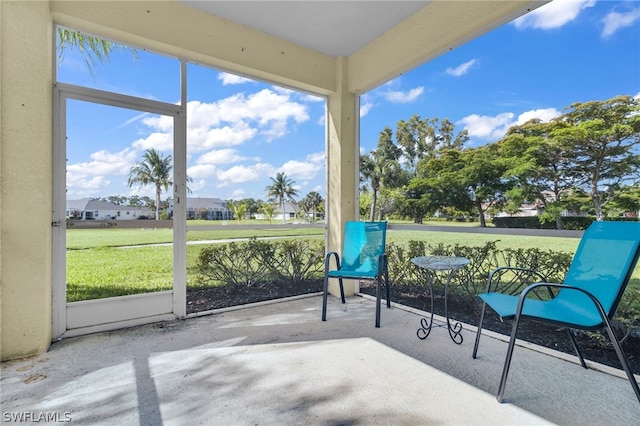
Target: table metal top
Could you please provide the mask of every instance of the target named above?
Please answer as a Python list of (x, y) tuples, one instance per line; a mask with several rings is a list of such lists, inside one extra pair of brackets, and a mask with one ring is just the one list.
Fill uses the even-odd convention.
[(453, 270), (461, 268), (467, 265), (470, 261), (466, 257), (446, 256), (422, 256), (411, 259), (413, 260), (411, 261), (419, 267), (426, 269), (439, 271), (442, 270)]

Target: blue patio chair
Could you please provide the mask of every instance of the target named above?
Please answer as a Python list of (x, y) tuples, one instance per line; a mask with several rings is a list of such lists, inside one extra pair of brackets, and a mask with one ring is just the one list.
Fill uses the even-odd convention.
[[(376, 312), (375, 327), (380, 327), (381, 293), (381, 285), (383, 277), (385, 282), (387, 307), (391, 308), (387, 261), (385, 252), (386, 236), (386, 222), (362, 222), (348, 221), (345, 225), (345, 232), (341, 259), (337, 252), (328, 252), (325, 258), (324, 288), (323, 297), (322, 321), (326, 321), (328, 283), (330, 278), (338, 278), (342, 303), (345, 303), (343, 279), (370, 280), (376, 280)], [(335, 258), (336, 269), (330, 269), (331, 258)]]
[[(572, 329), (591, 330), (605, 328), (617, 355), (639, 401), (640, 391), (627, 359), (611, 326), (611, 321), (640, 256), (640, 223), (622, 222), (594, 222), (584, 233), (562, 284), (544, 282), (545, 278), (535, 271), (522, 268), (502, 267), (491, 272), (488, 278), (487, 292), (479, 295), (483, 302), (472, 358), (476, 358), (486, 306), (490, 306), (502, 319), (512, 319), (513, 323), (505, 361), (496, 399), (502, 403), (520, 319), (524, 318), (566, 327), (574, 349), (582, 366), (588, 368), (576, 342)], [(493, 276), (500, 277), (506, 271), (521, 276), (528, 273), (541, 278), (541, 282), (530, 284), (520, 292), (504, 290), (499, 292), (494, 290)], [(536, 290), (542, 290), (543, 294), (536, 297)]]

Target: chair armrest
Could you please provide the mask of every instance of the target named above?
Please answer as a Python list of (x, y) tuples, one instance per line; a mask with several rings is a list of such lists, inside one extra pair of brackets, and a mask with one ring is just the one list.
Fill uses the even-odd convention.
[(325, 257), (325, 277), (328, 272), (330, 268), (330, 263), (331, 257), (335, 257), (336, 267), (336, 269), (340, 270), (340, 258), (338, 253), (334, 251), (335, 252), (328, 252)]
[(526, 298), (529, 293), (540, 287), (563, 289), (563, 291), (572, 290), (582, 293), (589, 297), (596, 307), (603, 320), (603, 322), (608, 323), (608, 315), (599, 300), (593, 294), (586, 290), (578, 287), (555, 283), (540, 282), (527, 286), (520, 294), (518, 304), (517, 312), (521, 312)]

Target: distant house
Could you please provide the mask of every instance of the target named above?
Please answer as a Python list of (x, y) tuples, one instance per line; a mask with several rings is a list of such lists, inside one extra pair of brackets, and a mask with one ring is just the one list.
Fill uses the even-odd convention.
[(153, 219), (156, 213), (147, 207), (133, 207), (114, 204), (109, 202), (85, 198), (83, 199), (66, 201), (66, 217), (70, 219), (85, 220), (124, 220), (147, 219)]
[(228, 209), (226, 201), (218, 198), (203, 198), (197, 197), (195, 198), (187, 198), (187, 219), (223, 220), (230, 220), (234, 218), (232, 212)]
[[(278, 220), (282, 221), (284, 215), (284, 220), (296, 220), (299, 209), (298, 205), (295, 203), (285, 202), (284, 207), (284, 213), (282, 210), (282, 206), (278, 203), (275, 207), (273, 216), (271, 219), (274, 221)], [(259, 220), (268, 220), (267, 216), (262, 212), (259, 212), (254, 215), (255, 218)]]

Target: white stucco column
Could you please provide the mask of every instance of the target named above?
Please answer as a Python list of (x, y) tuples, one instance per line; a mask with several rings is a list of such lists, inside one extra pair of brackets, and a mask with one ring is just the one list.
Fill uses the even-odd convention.
[[(328, 185), (327, 190), (328, 226), (327, 247), (328, 251), (341, 251), (343, 239), (344, 225), (346, 221), (356, 219), (359, 210), (358, 191), (358, 179), (359, 143), (358, 139), (359, 119), (357, 115), (357, 107), (358, 97), (353, 93), (347, 91), (348, 58), (337, 58), (336, 63), (336, 72), (337, 90), (328, 97), (328, 134), (327, 163)], [(351, 295), (355, 294), (355, 280), (344, 280), (345, 294)], [(329, 288), (330, 294), (339, 295), (339, 288), (336, 280), (331, 280)]]
[(51, 342), (51, 315), (52, 190), (52, 24), (48, 2), (2, 1), (0, 5), (0, 80), (1, 84), (0, 111), (1, 144), (0, 149), (1, 164), (0, 169), (1, 194), (0, 203), (0, 306), (1, 359), (7, 359), (45, 351)]

